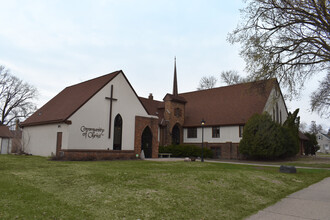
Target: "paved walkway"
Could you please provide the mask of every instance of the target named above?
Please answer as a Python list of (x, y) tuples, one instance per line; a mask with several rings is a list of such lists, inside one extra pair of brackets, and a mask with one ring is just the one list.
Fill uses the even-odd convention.
[(260, 211), (256, 214), (246, 219), (248, 220), (258, 220), (262, 219), (271, 220), (277, 220), (281, 219), (286, 220), (311, 219), (330, 220), (330, 177), (323, 180), (304, 189), (294, 193), (288, 196), (275, 204), (264, 209)]

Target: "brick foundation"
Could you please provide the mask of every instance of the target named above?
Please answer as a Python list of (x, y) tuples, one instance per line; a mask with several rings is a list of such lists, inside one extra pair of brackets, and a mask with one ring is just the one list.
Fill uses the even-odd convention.
[(152, 158), (158, 158), (158, 150), (159, 146), (158, 137), (158, 119), (156, 118), (151, 118), (139, 116), (135, 116), (135, 133), (134, 146), (134, 150), (135, 154), (139, 154), (140, 156), (141, 150), (141, 142), (142, 134), (144, 130), (148, 125), (152, 133)]
[(60, 158), (66, 160), (106, 160), (125, 159), (136, 159), (136, 155), (134, 151), (132, 150), (69, 150), (61, 149), (60, 152)]

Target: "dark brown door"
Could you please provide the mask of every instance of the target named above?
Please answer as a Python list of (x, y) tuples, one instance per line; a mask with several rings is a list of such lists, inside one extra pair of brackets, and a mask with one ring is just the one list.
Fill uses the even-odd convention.
[(62, 132), (57, 132), (57, 136), (56, 147), (56, 154), (57, 158), (59, 155), (60, 149), (61, 151), (62, 141)]

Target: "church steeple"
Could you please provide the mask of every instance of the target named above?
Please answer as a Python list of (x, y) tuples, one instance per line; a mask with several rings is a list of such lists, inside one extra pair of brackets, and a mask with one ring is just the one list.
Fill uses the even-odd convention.
[(174, 74), (173, 87), (173, 91), (172, 95), (174, 96), (178, 96), (178, 92), (177, 79), (176, 63), (176, 58), (175, 56), (174, 70)]

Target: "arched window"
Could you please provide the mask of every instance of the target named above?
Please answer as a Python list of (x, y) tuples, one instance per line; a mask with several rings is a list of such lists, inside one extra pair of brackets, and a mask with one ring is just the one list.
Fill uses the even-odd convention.
[(144, 130), (142, 134), (141, 141), (141, 151), (143, 150), (146, 158), (152, 158), (152, 133), (148, 125)]
[(113, 150), (121, 150), (122, 148), (122, 125), (123, 123), (122, 118), (119, 113), (115, 118), (114, 123), (114, 137), (113, 146)]
[(175, 145), (179, 145), (180, 143), (180, 129), (177, 123), (173, 128), (172, 131), (172, 144)]

